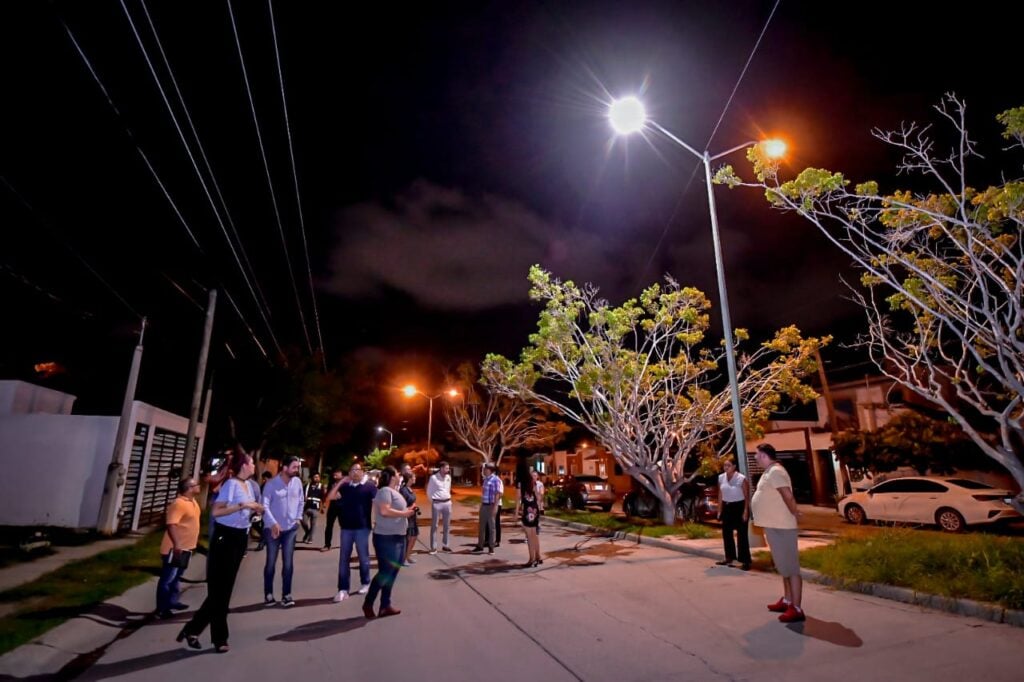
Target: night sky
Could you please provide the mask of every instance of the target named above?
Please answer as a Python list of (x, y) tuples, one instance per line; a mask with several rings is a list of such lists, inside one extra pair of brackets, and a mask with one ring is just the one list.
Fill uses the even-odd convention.
[[(354, 6), (349, 3), (273, 3), (304, 219), (328, 365), (362, 370), (381, 390), (366, 392), (358, 442), (380, 421), (391, 424), (426, 411), (393, 399), (392, 387), (408, 380), (435, 387), (449, 368), (493, 351), (516, 355), (535, 323), (538, 310), (526, 300), (528, 266), (539, 262), (560, 277), (593, 282), (614, 302), (633, 296), (667, 272), (717, 299), (703, 176), (693, 177), (695, 160), (662, 139), (653, 150), (638, 138), (613, 142), (602, 100), (642, 92), (651, 116), (695, 147), (704, 148), (775, 2), (505, 2)], [(0, 8), (0, 44), (4, 63), (0, 209), (1, 377), (33, 380), (76, 393), (81, 412), (117, 412), (140, 314), (150, 318), (139, 398), (187, 414), (203, 316), (206, 287), (226, 288), (244, 314), (244, 324), (221, 296), (211, 363), (220, 400), (231, 401), (265, 362), (245, 324), (273, 357), (273, 344), (168, 114), (120, 2), (4, 2)], [(993, 117), (1024, 102), (1024, 88), (1006, 74), (1019, 65), (1019, 24), (1005, 16), (1010, 3), (972, 2), (968, 10), (939, 9), (933, 2), (781, 3), (710, 145), (712, 152), (765, 135), (783, 135), (790, 143), (789, 167), (821, 166), (892, 184), (897, 157), (869, 134), (905, 120), (934, 120), (929, 108), (948, 90), (965, 96), (982, 153), (998, 151)], [(306, 333), (317, 343), (267, 4), (237, 1), (232, 5), (306, 326), (304, 334), (274, 213), (227, 5), (223, 2), (125, 2), (187, 136), (191, 136), (144, 10), (149, 11), (268, 309), (279, 345), (304, 350)], [(756, 191), (717, 190), (734, 323), (762, 335), (786, 323), (848, 342), (862, 326), (858, 311), (843, 298), (844, 258), (808, 224), (772, 213)], [(198, 250), (135, 149), (139, 144), (201, 246)], [(115, 113), (73, 46), (68, 26), (120, 113)], [(67, 372), (41, 381), (31, 367), (58, 361)], [(836, 369), (857, 359), (836, 349), (830, 359)], [(728, 160), (743, 169), (742, 153)]]

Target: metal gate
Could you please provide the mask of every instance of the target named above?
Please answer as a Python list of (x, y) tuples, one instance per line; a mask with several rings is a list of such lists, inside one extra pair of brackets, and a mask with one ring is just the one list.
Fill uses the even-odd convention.
[(177, 496), (177, 482), (181, 479), (185, 452), (186, 436), (159, 428), (155, 428), (146, 474), (144, 480), (142, 504), (140, 508), (137, 527), (140, 528), (163, 523), (166, 507)]
[(119, 530), (123, 532), (131, 531), (136, 503), (142, 475), (142, 468), (145, 452), (145, 447), (149, 428), (147, 424), (138, 423), (134, 434), (125, 481), (125, 488), (122, 498), (119, 525)]

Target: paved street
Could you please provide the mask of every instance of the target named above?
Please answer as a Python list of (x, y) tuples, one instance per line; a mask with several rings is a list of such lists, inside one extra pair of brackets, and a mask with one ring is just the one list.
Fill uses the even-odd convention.
[[(546, 563), (536, 570), (515, 567), (527, 557), (520, 532), (506, 526), (505, 540), (494, 556), (468, 554), (476, 530), (468, 508), (456, 504), (461, 519), (456, 524), (455, 554), (417, 555), (418, 563), (401, 571), (393, 601), (404, 612), (396, 617), (367, 621), (362, 617), (359, 598), (332, 605), (338, 552), (320, 553), (315, 545), (298, 550), (294, 609), (264, 608), (261, 603), (262, 554), (250, 553), (241, 570), (230, 617), (232, 651), (225, 655), (189, 651), (172, 641), (182, 622), (155, 622), (114, 643), (79, 679), (185, 680), (190, 679), (319, 679), (328, 674), (342, 679), (515, 680), (832, 680), (870, 670), (870, 680), (1018, 680), (1024, 630), (807, 585), (805, 603), (810, 619), (803, 625), (783, 626), (763, 606), (779, 596), (777, 577), (714, 567), (708, 559), (550, 528), (541, 534)], [(198, 606), (205, 588), (198, 585), (184, 600)]]

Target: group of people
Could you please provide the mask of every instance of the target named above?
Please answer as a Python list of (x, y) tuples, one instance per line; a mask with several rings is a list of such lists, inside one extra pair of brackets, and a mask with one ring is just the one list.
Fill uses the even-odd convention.
[[(416, 477), (409, 466), (383, 468), (375, 484), (356, 462), (346, 474), (336, 470), (328, 490), (315, 473), (305, 488), (299, 476), (301, 463), (297, 457), (286, 457), (277, 476), (269, 478), (261, 488), (253, 484), (255, 465), (250, 454), (237, 447), (226, 461), (211, 509), (206, 599), (176, 638), (191, 648), (200, 649), (199, 635), (209, 626), (214, 649), (219, 653), (229, 651), (227, 613), (237, 573), (246, 551), (254, 518), (262, 518), (261, 543), (267, 547), (264, 574), (264, 605), (275, 606), (274, 584), (278, 554), (282, 557), (281, 606), (293, 606), (292, 588), (294, 550), (300, 528), (304, 532), (302, 542), (311, 543), (318, 514), (327, 515), (323, 552), (331, 548), (335, 521), (340, 527), (340, 550), (336, 603), (353, 595), (350, 562), (353, 547), (358, 557), (360, 586), (354, 593), (364, 596), (362, 610), (367, 619), (397, 615), (402, 612), (392, 604), (392, 590), (402, 566), (413, 564), (412, 549), (418, 538), (419, 505), (412, 487)], [(775, 566), (783, 581), (783, 597), (768, 606), (785, 623), (805, 620), (801, 605), (802, 590), (797, 549), (797, 520), (800, 514), (789, 477), (772, 446), (765, 443), (757, 448), (756, 458), (764, 473), (752, 495), (750, 484), (730, 460), (719, 480), (719, 517), (723, 523), (725, 559), (717, 563), (730, 567), (738, 560), (745, 571), (751, 566), (747, 524), (752, 521), (764, 529)], [(189, 607), (179, 601), (179, 582), (198, 543), (200, 528), (199, 483), (191, 477), (178, 483), (178, 495), (166, 511), (167, 529), (161, 545), (162, 569), (157, 588), (157, 611), (160, 618)], [(517, 484), (516, 517), (524, 530), (529, 557), (524, 567), (543, 565), (539, 544), (540, 518), (544, 511), (544, 486), (535, 470)], [(493, 464), (486, 464), (479, 514), (478, 540), (472, 551), (492, 553), (500, 543), (500, 513), (505, 487)], [(425, 486), (431, 509), (429, 554), (436, 554), (438, 529), (442, 530), (440, 552), (451, 552), (450, 529), (452, 505), (450, 468), (442, 462)], [(371, 580), (369, 548), (372, 541), (379, 568)]]
[[(418, 536), (415, 474), (407, 464), (400, 471), (386, 466), (374, 482), (357, 462), (346, 473), (334, 471), (330, 489), (322, 485), (316, 473), (305, 487), (300, 478), (301, 461), (296, 457), (285, 457), (277, 476), (267, 477), (261, 488), (253, 480), (255, 468), (252, 456), (237, 447), (229, 456), (220, 474), (210, 479), (216, 495), (211, 506), (206, 599), (176, 638), (191, 648), (200, 649), (199, 635), (209, 626), (214, 649), (220, 654), (229, 650), (227, 615), (235, 580), (255, 524), (262, 524), (259, 543), (267, 548), (264, 575), (264, 605), (277, 605), (274, 590), (278, 555), (282, 557), (280, 606), (293, 607), (292, 587), (294, 550), (301, 529), (303, 543), (311, 543), (319, 514), (326, 515), (323, 552), (330, 550), (336, 522), (340, 530), (340, 557), (335, 602), (342, 602), (353, 594), (364, 595), (362, 609), (366, 618), (389, 617), (402, 612), (392, 604), (392, 590), (401, 567), (416, 563), (411, 553)], [(163, 566), (157, 588), (157, 613), (162, 619), (189, 607), (179, 601), (179, 582), (198, 543), (200, 528), (199, 483), (191, 478), (179, 482), (178, 495), (166, 511), (167, 526), (161, 547)], [(430, 554), (436, 554), (438, 525), (442, 530), (441, 551), (450, 552), (451, 480), (449, 465), (443, 462), (430, 478), (426, 492), (432, 508)], [(353, 548), (358, 558), (360, 587), (352, 590), (350, 561)], [(369, 547), (372, 542), (379, 569), (371, 580)]]

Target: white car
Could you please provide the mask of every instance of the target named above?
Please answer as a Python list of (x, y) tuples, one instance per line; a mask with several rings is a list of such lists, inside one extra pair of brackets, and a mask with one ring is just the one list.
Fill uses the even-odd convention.
[(1011, 504), (1015, 493), (967, 479), (924, 477), (901, 477), (887, 480), (861, 492), (857, 492), (839, 499), (837, 510), (848, 521), (857, 525), (869, 521), (888, 521), (937, 525), (948, 532), (960, 532), (968, 525), (985, 524), (1022, 518)]

